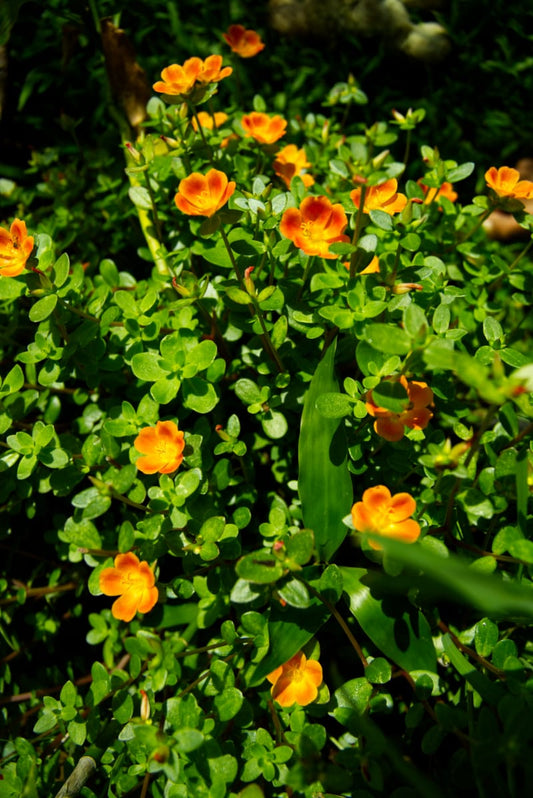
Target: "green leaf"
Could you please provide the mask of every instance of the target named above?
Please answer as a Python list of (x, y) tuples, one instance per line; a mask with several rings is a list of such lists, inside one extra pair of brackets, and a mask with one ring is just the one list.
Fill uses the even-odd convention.
[[(407, 670), (421, 669), (436, 672), (436, 655), (429, 626), (423, 614), (415, 609), (411, 604), (397, 596), (387, 595), (384, 589), (383, 580), (377, 579), (374, 572), (359, 568), (340, 567), (343, 580), (344, 590), (348, 597), (350, 610), (364, 631), (380, 651), (401, 667)], [(386, 577), (390, 583), (392, 577)]]
[(393, 231), (393, 224), (392, 219), (390, 215), (383, 211), (377, 210), (372, 210), (369, 214), (371, 221), (379, 228), (388, 232)]
[(204, 738), (200, 731), (193, 728), (182, 728), (174, 732), (173, 737), (174, 742), (178, 751), (185, 754), (193, 751), (200, 747), (204, 743)]
[(374, 402), (379, 406), (398, 414), (402, 413), (407, 407), (409, 403), (409, 398), (406, 390), (402, 384), (398, 381), (392, 380), (382, 380), (376, 387), (372, 389), (372, 397)]
[(183, 405), (188, 408), (202, 414), (208, 413), (215, 407), (218, 402), (218, 395), (213, 385), (202, 378), (198, 377), (193, 377), (189, 379), (184, 379), (182, 385), (183, 401)]
[(319, 395), (315, 403), (317, 411), (325, 418), (342, 418), (351, 414), (352, 410), (352, 403), (346, 394), (338, 393), (326, 393)]
[(70, 265), (69, 257), (67, 253), (63, 253), (54, 264), (53, 270), (51, 276), (52, 281), (57, 288), (61, 287), (66, 281), (69, 275)]
[(144, 381), (153, 382), (167, 377), (170, 372), (166, 369), (162, 368), (161, 364), (161, 358), (159, 353), (153, 352), (136, 353), (132, 358), (131, 367), (135, 376)]
[(390, 325), (379, 323), (375, 323), (366, 326), (363, 333), (365, 341), (378, 351), (389, 354), (396, 354), (400, 355), (407, 354), (411, 348), (411, 340), (408, 334), (403, 330), (397, 326)]
[(428, 322), (425, 313), (419, 306), (412, 302), (405, 308), (403, 315), (403, 324), (406, 331), (412, 338), (418, 338), (424, 336), (428, 329)]
[(260, 584), (266, 584), (275, 582), (283, 576), (285, 569), (281, 561), (274, 556), (270, 550), (266, 549), (262, 549), (248, 554), (242, 557), (236, 564), (236, 572), (239, 577), (250, 582)]
[(489, 657), (499, 638), (499, 631), (497, 626), (494, 622), (487, 618), (484, 618), (476, 624), (474, 642), (475, 640), (475, 647), (478, 654), (483, 657)]
[(152, 208), (152, 204), (149, 192), (144, 186), (131, 186), (128, 191), (130, 199), (135, 206), (145, 210), (149, 210)]
[[(270, 643), (268, 654), (258, 665), (251, 675), (251, 684), (260, 684), (268, 674), (287, 661), (304, 646), (330, 617), (332, 611), (315, 595), (310, 590), (309, 606), (300, 608), (273, 603), (268, 624)], [(318, 591), (320, 581), (312, 579), (306, 584)]]
[(503, 690), (501, 686), (492, 682), (472, 665), (455, 646), (448, 633), (442, 636), (442, 644), (444, 652), (454, 667), (479, 694), (488, 704), (496, 705), (503, 696)]
[(335, 344), (332, 344), (318, 365), (304, 400), (298, 450), (299, 471), (298, 490), (302, 505), (302, 512), (305, 526), (313, 530), (318, 557), (327, 561), (341, 545), (348, 531), (341, 520), (351, 508), (353, 498), (352, 480), (347, 467), (347, 444), (344, 426), (337, 419), (323, 418), (316, 405), (319, 396), (330, 393), (338, 393), (338, 384), (334, 375)]
[(528, 620), (533, 619), (533, 589), (524, 585), (505, 581), (497, 574), (489, 575), (477, 572), (456, 556), (450, 555), (444, 562), (442, 556), (429, 551), (419, 544), (405, 544), (381, 536), (378, 541), (386, 553), (414, 572), (392, 579), (388, 577), (383, 582), (390, 594), (398, 591), (402, 592), (416, 586), (428, 596), (440, 596), (449, 601), (466, 603), (479, 609), (488, 617), (493, 619)]
[(378, 657), (371, 661), (365, 670), (365, 677), (371, 684), (385, 684), (390, 681), (392, 673), (390, 663), (385, 659), (381, 657)]
[(55, 294), (51, 294), (40, 299), (30, 308), (29, 314), (29, 319), (33, 322), (40, 322), (46, 319), (53, 313), (58, 301), (58, 296)]
[(236, 286), (229, 286), (226, 290), (227, 296), (234, 302), (238, 304), (246, 305), (251, 304), (251, 298), (248, 293), (242, 290)]
[(223, 722), (227, 722), (237, 715), (243, 703), (244, 699), (241, 691), (234, 687), (225, 687), (223, 691), (215, 697), (214, 704), (219, 720)]
[(453, 168), (449, 169), (446, 173), (446, 177), (447, 181), (452, 182), (458, 182), (465, 179), (471, 175), (476, 165), (472, 162), (465, 162), (465, 163)]
[(504, 336), (502, 327), (499, 321), (493, 317), (489, 316), (483, 320), (483, 333), (488, 342), (492, 345), (497, 341), (503, 342)]

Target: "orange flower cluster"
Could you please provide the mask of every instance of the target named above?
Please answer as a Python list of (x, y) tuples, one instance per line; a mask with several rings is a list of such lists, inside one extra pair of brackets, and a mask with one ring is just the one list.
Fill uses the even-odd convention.
[(256, 31), (249, 29), (245, 29), (241, 24), (235, 24), (230, 26), (227, 32), (223, 34), (223, 38), (230, 47), (232, 51), (243, 58), (249, 58), (254, 56), (264, 49), (265, 45)]
[(112, 605), (112, 613), (115, 618), (128, 622), (132, 620), (136, 612), (147, 613), (156, 605), (158, 598), (158, 590), (155, 586), (155, 576), (147, 561), (140, 562), (137, 556), (132, 552), (117, 555), (114, 561), (114, 566), (103, 569), (99, 577), (99, 584), (101, 592), (108, 596), (120, 596)]
[(225, 173), (215, 169), (210, 169), (205, 176), (196, 172), (181, 180), (175, 199), (176, 206), (184, 213), (189, 215), (210, 217), (226, 203), (234, 192), (236, 185), (234, 181), (229, 181)]
[[(416, 542), (420, 534), (420, 525), (409, 517), (416, 511), (416, 501), (406, 492), (396, 494), (392, 497), (390, 491), (385, 485), (378, 485), (364, 491), (361, 501), (354, 504), (351, 510), (352, 522), (357, 532), (376, 534), (410, 543)], [(381, 547), (375, 541), (370, 541), (370, 546), (378, 551)]]
[(221, 68), (222, 62), (222, 55), (212, 55), (203, 60), (197, 57), (193, 57), (185, 61), (183, 65), (173, 64), (162, 70), (161, 76), (162, 80), (153, 84), (153, 90), (166, 95), (176, 96), (189, 94), (197, 83), (206, 84), (218, 82), (232, 73), (232, 67)]
[(0, 276), (13, 277), (20, 275), (24, 270), (28, 259), (34, 247), (34, 240), (32, 236), (28, 236), (25, 222), (16, 218), (12, 223), (9, 230), (0, 227)]
[(453, 185), (448, 181), (443, 182), (439, 188), (431, 187), (433, 188), (427, 187), (421, 180), (417, 180), (418, 184), (424, 192), (424, 204), (430, 204), (438, 200), (439, 198), (444, 197), (453, 203), (457, 200), (458, 194), (453, 189)]
[(521, 200), (528, 200), (533, 199), (533, 182), (528, 180), (521, 180), (519, 170), (504, 166), (498, 169), (491, 167), (485, 174), (485, 179), (488, 186), (500, 197), (515, 198)]
[(276, 175), (281, 178), (289, 190), (292, 179), (297, 176), (301, 178), (306, 188), (314, 184), (314, 178), (310, 175), (305, 173), (304, 170), (312, 165), (307, 161), (307, 157), (304, 149), (298, 149), (294, 143), (286, 146), (278, 152), (276, 158), (273, 163), (273, 167)]
[(218, 128), (228, 119), (228, 115), (224, 112), (216, 112), (213, 114), (203, 111), (199, 111), (196, 116), (192, 118), (192, 127), (197, 133), (199, 129), (199, 125), (204, 128), (211, 130)]
[(289, 707), (296, 703), (301, 706), (306, 706), (315, 700), (318, 694), (318, 688), (321, 684), (323, 679), (322, 668), (319, 662), (315, 660), (308, 660), (302, 652), (298, 652), (284, 664), (276, 669), (266, 677), (272, 685), (271, 692), (272, 697), (283, 707)]
[[(364, 211), (369, 212), (373, 210), (379, 210), (391, 215), (402, 211), (405, 207), (407, 203), (407, 198), (404, 194), (397, 192), (397, 180), (393, 178), (381, 184), (367, 187), (364, 199)], [(353, 190), (350, 194), (352, 200), (357, 209), (360, 209), (362, 189), (358, 188)]]
[(278, 115), (270, 116), (267, 114), (259, 112), (253, 112), (242, 117), (241, 123), (246, 135), (253, 138), (260, 143), (267, 144), (271, 144), (275, 142), (285, 135), (287, 125), (287, 121)]
[(171, 421), (158, 421), (155, 427), (146, 427), (141, 429), (134, 442), (134, 446), (143, 456), (137, 459), (136, 466), (142, 473), (147, 474), (161, 473), (166, 474), (174, 472), (181, 464), (183, 459), (183, 452), (185, 445), (183, 432), (179, 430), (175, 422)]
[(427, 406), (433, 402), (433, 392), (425, 382), (413, 381), (409, 382), (402, 374), (399, 381), (406, 391), (408, 396), (409, 402), (407, 409), (400, 413), (395, 413), (374, 403), (371, 390), (367, 392), (365, 405), (368, 413), (375, 418), (374, 427), (375, 432), (386, 440), (397, 442), (404, 436), (404, 427), (418, 430), (425, 429), (433, 415)]
[(332, 204), (328, 198), (323, 196), (311, 196), (304, 199), (299, 208), (288, 208), (283, 214), (280, 225), (280, 230), (283, 236), (290, 239), (307, 254), (320, 256), (329, 259), (339, 257), (329, 251), (329, 245), (336, 242), (349, 242), (349, 236), (342, 234), (347, 225), (347, 217), (341, 204)]

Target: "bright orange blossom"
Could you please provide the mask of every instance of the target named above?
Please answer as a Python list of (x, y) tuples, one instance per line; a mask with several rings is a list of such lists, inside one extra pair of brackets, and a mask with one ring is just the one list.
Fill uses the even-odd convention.
[[(409, 517), (416, 511), (416, 503), (409, 493), (404, 492), (391, 496), (390, 490), (385, 485), (379, 485), (365, 490), (361, 501), (354, 504), (351, 511), (352, 520), (355, 530), (362, 533), (372, 533), (410, 543), (416, 542), (420, 534), (420, 525)], [(371, 540), (369, 545), (378, 551), (381, 547), (375, 541)]]
[(388, 441), (399, 441), (404, 435), (404, 427), (418, 430), (425, 429), (433, 415), (427, 407), (433, 400), (433, 393), (426, 383), (421, 381), (408, 381), (403, 374), (398, 382), (406, 389), (410, 405), (401, 413), (395, 413), (374, 403), (371, 390), (367, 392), (365, 405), (369, 414), (375, 418), (374, 429), (376, 433)]
[(228, 115), (224, 112), (216, 112), (213, 114), (203, 111), (197, 112), (197, 118), (193, 117), (191, 121), (193, 129), (198, 132), (198, 121), (201, 127), (212, 130), (217, 128), (224, 124), (224, 122), (228, 119)]
[(248, 58), (254, 56), (264, 49), (265, 45), (257, 32), (251, 29), (245, 29), (241, 24), (235, 24), (230, 26), (227, 33), (222, 34), (224, 39), (230, 47), (232, 51), (243, 58)]
[(329, 259), (339, 257), (329, 251), (329, 245), (336, 242), (349, 242), (349, 236), (342, 234), (347, 225), (347, 217), (341, 204), (332, 204), (328, 198), (323, 196), (309, 196), (304, 199), (299, 208), (288, 208), (283, 214), (280, 225), (280, 233), (291, 240), (308, 255), (317, 255)]
[(175, 199), (176, 206), (185, 214), (197, 216), (211, 216), (227, 202), (233, 193), (236, 185), (234, 181), (229, 181), (225, 173), (215, 169), (210, 169), (205, 176), (196, 172), (181, 180)]
[(267, 144), (272, 144), (284, 136), (286, 131), (287, 121), (278, 115), (270, 116), (267, 114), (259, 112), (253, 112), (242, 117), (241, 122), (243, 128), (246, 136), (250, 136), (260, 143)]
[(322, 682), (322, 668), (319, 662), (315, 660), (308, 660), (302, 652), (297, 652), (293, 657), (266, 677), (272, 685), (271, 692), (272, 697), (283, 707), (289, 707), (296, 703), (301, 706), (306, 706), (315, 700), (318, 694), (318, 688)]
[(298, 149), (295, 144), (290, 144), (279, 150), (273, 163), (273, 167), (276, 175), (281, 178), (289, 189), (293, 178), (297, 176), (301, 178), (306, 188), (314, 184), (314, 178), (303, 171), (311, 166), (308, 160), (304, 149)]
[(186, 60), (183, 65), (173, 64), (162, 70), (161, 75), (162, 80), (153, 84), (153, 90), (168, 95), (187, 95), (193, 88), (196, 82), (207, 84), (214, 82), (218, 82), (232, 73), (232, 67), (221, 68), (222, 62), (222, 55), (212, 55), (203, 60), (195, 56)]
[[(403, 194), (397, 192), (397, 181), (394, 177), (376, 186), (367, 186), (364, 201), (364, 212), (369, 212), (373, 210), (378, 210), (383, 211), (390, 215), (400, 212), (404, 209), (407, 203), (407, 197)], [(349, 194), (356, 208), (360, 208), (362, 188), (356, 188)]]
[(501, 197), (516, 198), (522, 200), (526, 200), (533, 199), (533, 182), (528, 180), (521, 180), (519, 170), (502, 165), (499, 169), (492, 167), (485, 173), (485, 178), (487, 185)]
[(141, 429), (134, 442), (134, 446), (143, 456), (137, 459), (136, 466), (142, 473), (147, 474), (161, 473), (166, 474), (174, 472), (181, 464), (183, 459), (183, 452), (185, 445), (183, 432), (179, 430), (175, 422), (171, 421), (158, 421), (155, 427), (146, 427)]
[(115, 618), (128, 622), (132, 620), (136, 612), (147, 613), (156, 605), (158, 598), (158, 590), (155, 586), (155, 576), (147, 561), (140, 562), (137, 556), (132, 552), (116, 555), (113, 567), (109, 567), (102, 570), (99, 577), (100, 590), (107, 596), (120, 596), (112, 605), (112, 613)]
[(0, 276), (13, 277), (20, 275), (24, 270), (28, 259), (34, 247), (34, 237), (28, 236), (25, 222), (16, 218), (12, 223), (9, 230), (0, 227)]

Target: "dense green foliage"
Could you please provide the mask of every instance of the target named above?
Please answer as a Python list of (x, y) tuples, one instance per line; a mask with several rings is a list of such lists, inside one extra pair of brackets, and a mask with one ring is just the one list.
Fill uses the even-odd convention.
[[(23, 274), (0, 278), (0, 552), (1, 796), (54, 796), (84, 754), (97, 762), (80, 795), (233, 798), (470, 796), (516, 798), (533, 790), (532, 567), (531, 518), (533, 383), (530, 240), (533, 220), (518, 202), (486, 189), (484, 172), (530, 154), (532, 72), (525, 48), (530, 10), (454, 1), (437, 16), (449, 29), (453, 49), (445, 62), (427, 67), (386, 50), (377, 40), (294, 43), (268, 30), (265, 9), (238, 3), (77, 3), (54, 2), (13, 4), (1, 30), (10, 57), (0, 156), (0, 227), (23, 218), (36, 246)], [(130, 128), (117, 96), (116, 75), (103, 58), (99, 22), (106, 14), (125, 29), (151, 85), (167, 65), (220, 52), (234, 73), (187, 102), (168, 103), (151, 91), (144, 122)], [(414, 498), (421, 539), (412, 544), (355, 531), (351, 509), (367, 489), (381, 485)], [(152, 610), (127, 622), (114, 617), (100, 577), (119, 553), (133, 552), (154, 569), (160, 598)], [(346, 240), (329, 245), (331, 257), (309, 256), (279, 231), (282, 220), (310, 194), (342, 206), (347, 217)], [(314, 702), (286, 707), (273, 699), (266, 677), (300, 651), (322, 665), (324, 678)], [(141, 429), (174, 420), (185, 434), (184, 462), (172, 473), (141, 473), (135, 441)], [(235, 191), (213, 216), (186, 215), (173, 202), (181, 180), (216, 168), (235, 182)], [(430, 423), (406, 426), (400, 440), (387, 440), (376, 433), (368, 393), (389, 418), (403, 417), (412, 407), (401, 377), (431, 386)], [(396, 178), (407, 201), (398, 213), (358, 211), (352, 192)], [(297, 176), (287, 187), (273, 169), (276, 152), (289, 142), (305, 149), (315, 183), (308, 190)], [(242, 116), (253, 111), (284, 116), (287, 134), (274, 144), (261, 144), (244, 135)], [(267, 47), (253, 59), (233, 57), (220, 36), (234, 22), (259, 30)], [(505, 245), (488, 239), (481, 223), (492, 209), (512, 211), (524, 229), (524, 240)], [(194, 130), (193, 115), (204, 110), (229, 114), (219, 130)], [(428, 201), (420, 182), (434, 189), (451, 182), (459, 198)], [(471, 77), (473, 70), (487, 79), (483, 92)], [(380, 269), (365, 273), (376, 254)]]

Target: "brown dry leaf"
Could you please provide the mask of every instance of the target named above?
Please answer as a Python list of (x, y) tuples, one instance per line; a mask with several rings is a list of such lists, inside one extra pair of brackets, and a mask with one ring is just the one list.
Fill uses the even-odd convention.
[(141, 122), (146, 118), (146, 105), (152, 93), (144, 71), (136, 61), (136, 54), (133, 46), (123, 30), (115, 27), (110, 19), (102, 19), (101, 24), (102, 43), (108, 77), (113, 95), (123, 108), (131, 127), (136, 131)]

